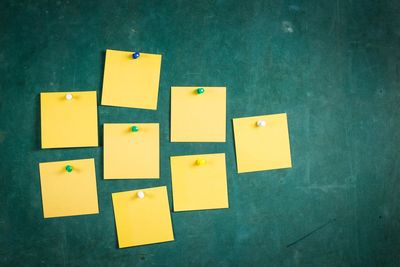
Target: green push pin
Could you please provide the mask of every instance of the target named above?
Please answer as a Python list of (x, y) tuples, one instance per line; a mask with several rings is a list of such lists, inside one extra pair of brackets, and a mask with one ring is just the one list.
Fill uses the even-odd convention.
[(67, 165), (65, 168), (67, 172), (72, 172), (73, 168), (71, 165)]
[(139, 127), (137, 126), (132, 126), (131, 129), (132, 132), (138, 132), (139, 131)]
[(203, 89), (205, 88), (199, 88), (196, 90), (197, 94), (203, 94), (205, 90)]

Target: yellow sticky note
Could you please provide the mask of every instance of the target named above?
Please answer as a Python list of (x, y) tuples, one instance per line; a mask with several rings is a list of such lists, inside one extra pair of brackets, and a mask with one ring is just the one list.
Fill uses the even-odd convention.
[(117, 231), (119, 248), (165, 242), (174, 240), (173, 230), (170, 213), (168, 198), (166, 186), (136, 190), (114, 193), (112, 195), (116, 227)]
[[(39, 164), (44, 219), (45, 218), (80, 215), (89, 214), (95, 214), (99, 213), (97, 193), (95, 169), (94, 159), (77, 160), (50, 162)], [(69, 165), (70, 167), (70, 173), (65, 169)]]
[(106, 56), (103, 83), (102, 105), (136, 108), (149, 109), (153, 110), (157, 109), (157, 104), (159, 83), (161, 63), (162, 56), (158, 54), (154, 54), (140, 53), (140, 57), (136, 59), (132, 59), (133, 52), (129, 52), (112, 50), (106, 50)]
[[(267, 115), (233, 119), (237, 163), (238, 173), (287, 168), (292, 167), (291, 160), (290, 146), (287, 119), (287, 115), (286, 112), (281, 114)], [(259, 121), (260, 126), (256, 125)]]
[(174, 211), (180, 211), (199, 210), (212, 209), (229, 208), (228, 198), (225, 156), (224, 152), (218, 154), (208, 154), (184, 156), (175, 156), (171, 157), (171, 168), (173, 192), (173, 197)]
[(41, 107), (41, 136), (42, 148), (55, 148), (78, 147), (85, 147), (98, 146), (97, 104), (96, 91), (83, 91), (79, 92), (60, 92), (40, 93)]
[[(104, 126), (104, 179), (134, 179), (159, 178), (159, 123), (125, 123), (121, 124), (113, 123), (106, 123)], [(136, 131), (132, 131), (132, 127), (136, 127)]]
[[(171, 142), (225, 142), (226, 130), (226, 87), (171, 87)], [(200, 94), (196, 93), (198, 88), (203, 88), (204, 92)]]

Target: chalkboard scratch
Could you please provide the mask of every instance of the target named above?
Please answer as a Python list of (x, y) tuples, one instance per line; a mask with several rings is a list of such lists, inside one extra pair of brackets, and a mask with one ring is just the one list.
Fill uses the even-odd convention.
[(73, 78), (73, 80), (72, 85), (75, 90), (76, 73), (76, 67), (74, 67)]
[(326, 192), (333, 190), (345, 190), (354, 189), (356, 185), (352, 184), (346, 184), (340, 185), (340, 184), (322, 185), (318, 185), (310, 184), (312, 185), (302, 186), (298, 186), (297, 188), (305, 190), (320, 190)]
[[(305, 113), (306, 117), (304, 121), (305, 121), (305, 131), (308, 145), (310, 142), (310, 129), (311, 121), (310, 110), (311, 109), (307, 108)], [(306, 173), (305, 178), (306, 184), (310, 184), (310, 165), (311, 165), (309, 157), (306, 157)]]
[(66, 234), (65, 225), (63, 228), (63, 236), (61, 244), (61, 249), (63, 264), (63, 266), (68, 266), (67, 264), (66, 245), (67, 247), (66, 241), (67, 243)]
[(332, 22), (329, 32), (331, 35), (336, 27), (337, 30), (338, 25), (342, 24), (341, 23), (340, 3), (340, 0), (336, 0), (336, 5), (334, 13), (332, 20)]
[(318, 231), (324, 228), (333, 222), (337, 220), (336, 219), (332, 219), (330, 220), (324, 224), (316, 228), (310, 232), (293, 242), (287, 245), (286, 247), (288, 248), (296, 244), (312, 235)]
[(198, 73), (193, 72), (189, 73), (185, 73), (184, 76), (198, 76), (202, 73)]

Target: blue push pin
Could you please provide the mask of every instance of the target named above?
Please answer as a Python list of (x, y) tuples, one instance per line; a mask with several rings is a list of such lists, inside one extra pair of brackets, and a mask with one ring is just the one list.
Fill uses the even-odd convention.
[(132, 54), (132, 58), (135, 59), (139, 58), (140, 57), (140, 53), (139, 52), (135, 52)]

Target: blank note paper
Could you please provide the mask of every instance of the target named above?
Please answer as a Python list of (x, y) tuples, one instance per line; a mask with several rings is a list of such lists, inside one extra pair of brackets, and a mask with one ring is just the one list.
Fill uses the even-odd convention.
[(84, 91), (79, 92), (60, 92), (40, 93), (41, 107), (41, 138), (42, 148), (55, 148), (78, 147), (85, 147), (98, 146), (97, 104), (96, 91)]
[[(40, 163), (39, 166), (42, 197), (44, 218), (90, 214), (94, 214), (99, 213), (97, 193), (94, 159), (83, 159), (81, 160), (76, 160)], [(67, 172), (67, 165), (69, 168)]]
[[(138, 179), (159, 178), (159, 123), (125, 123), (121, 124), (113, 123), (106, 123), (104, 126), (104, 179)], [(134, 132), (132, 127), (136, 127)]]
[[(171, 142), (225, 142), (226, 128), (226, 87), (171, 87)], [(204, 90), (200, 95), (196, 90), (200, 88)]]
[[(113, 193), (112, 196), (119, 248), (143, 245), (170, 241), (174, 240), (173, 230), (171, 220), (168, 198), (166, 186), (145, 189)], [(140, 191), (142, 195), (141, 199), (138, 194)]]
[(174, 211), (181, 211), (198, 210), (213, 209), (228, 208), (228, 203), (227, 180), (226, 173), (225, 154), (220, 153), (218, 154), (208, 154), (184, 156), (175, 156), (171, 157), (171, 168), (173, 192), (173, 197)]
[(156, 110), (157, 108), (158, 91), (162, 56), (158, 54), (154, 54), (140, 53), (140, 57), (133, 59), (132, 56), (133, 52), (129, 52), (112, 50), (106, 50), (106, 56), (104, 74), (103, 80), (102, 105), (138, 108)]
[[(233, 119), (236, 154), (238, 172), (241, 173), (275, 169), (288, 168), (292, 167), (291, 158), (289, 137), (287, 120), (287, 116), (286, 112), (281, 114), (269, 115), (241, 118)], [(257, 125), (258, 121), (260, 125)]]

